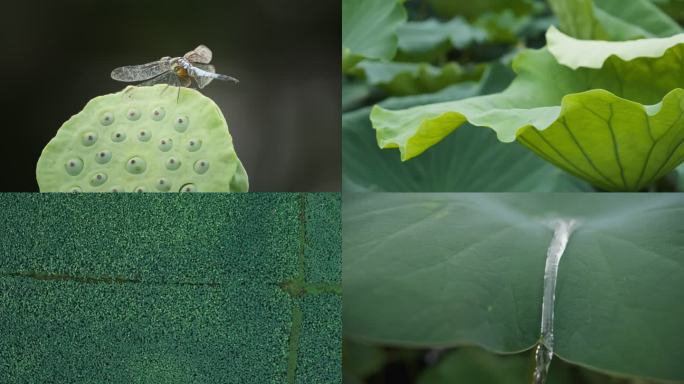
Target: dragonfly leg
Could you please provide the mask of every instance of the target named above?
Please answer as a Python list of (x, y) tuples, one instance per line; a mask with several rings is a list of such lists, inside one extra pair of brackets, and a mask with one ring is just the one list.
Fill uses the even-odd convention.
[(170, 84), (167, 83), (166, 85), (160, 94), (161, 95), (167, 90)]
[(178, 105), (179, 101), (181, 86), (179, 84), (178, 88), (177, 99), (177, 103)]
[(122, 92), (122, 97), (123, 99), (126, 95), (127, 96), (130, 98), (132, 97), (132, 91), (137, 87), (133, 86), (127, 86), (123, 93)]

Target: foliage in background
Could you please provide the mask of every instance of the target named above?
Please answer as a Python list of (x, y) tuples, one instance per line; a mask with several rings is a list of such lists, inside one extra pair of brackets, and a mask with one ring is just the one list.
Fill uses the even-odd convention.
[[(433, 0), (407, 2), (408, 21), (395, 27), (391, 47), (396, 53), (391, 57), (358, 59), (356, 66), (346, 67), (343, 76), (343, 183), (345, 189), (401, 191), (417, 190), (488, 191), (537, 190), (562, 191), (578, 190), (573, 184), (541, 181), (534, 189), (515, 188), (515, 183), (477, 183), (450, 169), (449, 161), (458, 161), (465, 166), (487, 163), (487, 154), (499, 144), (485, 142), (484, 135), (463, 135), (458, 140), (453, 137), (474, 127), (463, 127), (446, 137), (462, 120), (453, 118), (453, 111), (463, 112), (440, 103), (491, 93), (476, 91), (449, 96), (447, 90), (453, 87), (468, 88), (472, 81), (480, 81), (492, 65), (509, 65), (523, 47), (543, 47), (547, 28), (554, 23), (571, 36), (612, 40), (669, 36), (682, 30), (676, 23), (649, 1), (582, 0), (518, 1), (457, 2)], [(678, 73), (670, 61), (676, 53), (672, 52), (613, 70), (614, 60), (601, 68), (569, 70), (553, 56), (562, 49), (567, 57), (583, 47), (566, 45), (545, 62), (528, 52), (516, 61), (516, 71), (526, 72), (531, 87), (517, 87), (518, 92), (507, 92), (508, 97), (493, 96), (488, 100), (502, 100), (473, 106), (482, 118), (465, 113), (472, 124), (483, 125), (500, 124), (511, 132), (520, 125), (533, 124), (543, 127), (560, 107), (563, 96), (599, 88), (611, 90), (631, 113), (644, 113), (644, 107), (631, 102), (652, 103), (661, 101), (667, 92), (677, 89), (678, 82), (672, 77), (653, 86), (645, 75), (633, 70), (644, 64), (652, 64), (664, 74)], [(553, 164), (601, 189), (616, 190), (676, 190), (677, 184), (670, 172), (679, 162), (681, 122), (675, 120), (667, 109), (657, 117), (658, 107), (650, 107), (646, 112), (663, 128), (647, 137), (631, 138), (644, 127), (615, 123), (618, 132), (595, 141), (593, 135), (578, 144), (566, 136), (550, 146), (528, 138), (535, 133), (528, 129), (526, 146)], [(547, 165), (540, 161), (525, 168), (492, 165), (475, 171), (484, 179), (520, 178), (537, 173)], [(381, 115), (378, 110), (374, 125), (379, 131), (363, 134), (363, 115), (370, 113), (365, 107), (378, 103), (389, 110), (425, 105), (424, 111)], [(606, 112), (599, 108), (593, 124), (598, 125), (611, 116), (607, 106), (614, 101), (595, 92), (580, 102), (604, 102)], [(389, 148), (400, 146), (405, 160), (429, 148), (424, 154), (413, 160), (401, 163), (396, 153), (379, 154), (378, 143)], [(617, 82), (624, 76), (637, 84), (624, 93)], [(384, 99), (395, 96), (408, 97), (415, 95), (422, 97), (400, 103)], [(559, 127), (544, 132), (544, 139), (559, 139)], [(343, 17), (343, 29), (355, 29), (356, 20)], [(517, 141), (505, 146), (518, 153), (524, 153)], [(511, 81), (500, 77), (497, 91), (505, 89)], [(475, 153), (465, 153), (461, 147), (483, 149)], [(669, 103), (674, 107), (679, 96), (674, 91)], [(644, 98), (633, 95), (646, 91)], [(467, 100), (453, 105), (469, 105)], [(504, 142), (515, 138), (508, 134)], [(574, 113), (577, 120), (586, 118)], [(429, 161), (418, 161), (429, 155)]]

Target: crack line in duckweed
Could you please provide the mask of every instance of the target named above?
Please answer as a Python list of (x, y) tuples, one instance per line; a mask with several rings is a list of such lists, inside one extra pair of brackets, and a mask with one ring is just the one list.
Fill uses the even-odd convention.
[[(298, 358), (299, 341), (302, 327), (303, 317), (303, 313), (300, 306), (298, 297), (292, 294), (292, 290), (285, 289), (282, 284), (281, 287), (291, 294), (291, 298), (293, 302), (292, 321), (292, 325), (289, 344), (287, 379), (288, 384), (295, 384)], [(299, 241), (297, 277), (293, 281), (294, 284), (288, 285), (291, 287), (305, 284), (305, 276), (306, 272), (305, 265), (306, 232), (306, 197), (304, 193), (300, 193), (299, 198)]]
[(559, 262), (564, 252), (571, 234), (578, 224), (577, 220), (571, 219), (558, 219), (550, 222), (554, 230), (554, 234), (548, 249), (547, 254), (544, 276), (542, 309), (541, 326), (541, 336), (535, 354), (535, 359), (534, 384), (544, 384), (548, 375), (548, 371), (553, 355), (554, 342), (553, 325), (555, 291)]
[(197, 286), (220, 287), (219, 283), (212, 282), (208, 283), (184, 281), (146, 281), (136, 278), (100, 276), (80, 276), (64, 274), (58, 274), (43, 272), (15, 272), (0, 274), (0, 277), (24, 278), (43, 281), (68, 281), (89, 284), (131, 284), (154, 285)]

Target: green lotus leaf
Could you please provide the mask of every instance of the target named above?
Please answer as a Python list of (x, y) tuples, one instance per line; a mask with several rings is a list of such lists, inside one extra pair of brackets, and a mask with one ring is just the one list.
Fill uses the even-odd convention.
[(684, 198), (676, 194), (446, 194), (346, 193), (343, 202), (343, 245), (344, 335), (350, 339), (391, 346), (439, 348), (464, 345), (477, 345), (498, 353), (520, 352), (535, 346), (539, 342), (546, 254), (553, 236), (548, 220), (561, 218), (580, 220), (571, 236), (558, 266), (553, 327), (556, 357), (593, 369), (620, 375), (676, 381), (684, 379), (684, 351), (681, 347), (684, 336), (681, 320), (684, 316), (684, 225), (681, 220)]
[(651, 0), (651, 2), (660, 8), (664, 12), (671, 17), (676, 21), (680, 23), (684, 22), (684, 1), (680, 0)]
[(343, 73), (365, 58), (390, 60), (394, 57), (397, 47), (396, 29), (406, 21), (407, 16), (401, 0), (379, 0), (375, 1), (355, 0), (343, 0), (342, 5), (342, 67)]
[(485, 13), (494, 11), (494, 12), (506, 9), (510, 9), (514, 10), (516, 14), (523, 14), (531, 12), (536, 6), (535, 2), (530, 0), (489, 0), (467, 1), (441, 0), (427, 0), (437, 14), (443, 17), (450, 18), (457, 16), (464, 16), (472, 20)]
[[(510, 191), (577, 191), (591, 189), (589, 185), (548, 163), (518, 144), (509, 145), (498, 142), (493, 132), (470, 126), (463, 128), (446, 138), (444, 144), (432, 148), (423, 155), (409, 162), (399, 162), (396, 154), (378, 149), (369, 118), (371, 108), (365, 108), (342, 114), (342, 134), (343, 190), (348, 191), (426, 191), (468, 191), (487, 192)], [(509, 84), (513, 77), (512, 70), (499, 64), (491, 64), (480, 83), (465, 82), (454, 85), (434, 94), (393, 98), (383, 101), (381, 105), (387, 108), (406, 108), (420, 105), (454, 100), (501, 91)]]
[[(517, 15), (510, 9), (505, 9), (499, 12), (489, 12), (484, 14), (474, 21), (474, 25), (481, 28), (486, 31), (490, 42), (504, 43), (513, 44), (517, 43), (524, 30), (532, 23), (532, 18), (529, 14)], [(543, 33), (544, 29), (539, 32)]]
[(474, 43), (482, 42), (487, 39), (487, 31), (471, 25), (461, 17), (456, 17), (446, 23), (433, 19), (422, 21), (408, 22), (402, 25), (397, 29), (399, 56), (403, 61), (431, 61), (444, 55), (453, 48), (462, 49)]
[(373, 61), (365, 60), (356, 65), (355, 72), (364, 76), (369, 84), (377, 86), (392, 95), (408, 95), (426, 93), (433, 93), (450, 85), (464, 81), (478, 79), (482, 74), (484, 66), (478, 66), (472, 69), (465, 69), (457, 63), (448, 63), (441, 67), (436, 67), (426, 63), (406, 63)]
[(610, 40), (626, 40), (649, 37), (665, 37), (682, 32), (682, 28), (648, 0), (550, 0), (549, 4), (559, 20), (561, 30), (571, 36), (581, 39)]
[(574, 40), (551, 28), (547, 34), (555, 52), (564, 60), (569, 53), (558, 46), (559, 42), (579, 56), (598, 55), (599, 59), (586, 57), (577, 61), (581, 64), (591, 65), (603, 61), (602, 68), (580, 68), (575, 70), (560, 64), (547, 48), (522, 51), (514, 61), (514, 69), (519, 75), (503, 93), (392, 111), (376, 106), (370, 115), (380, 148), (399, 148), (402, 160), (407, 160), (420, 154), (441, 140), (465, 122), (493, 129), (501, 142), (518, 141), (551, 163), (605, 190), (638, 191), (668, 173), (684, 160), (684, 123), (682, 116), (684, 91), (680, 88), (684, 81), (679, 75), (684, 67), (680, 58), (684, 53), (684, 45), (679, 42), (681, 37), (666, 40), (673, 44), (658, 57), (651, 57), (663, 49), (661, 40), (654, 41), (649, 50), (645, 42), (623, 42), (601, 43), (604, 51), (621, 53), (623, 44), (633, 46), (645, 56), (626, 61), (614, 54), (604, 60), (604, 52), (594, 52), (596, 42)]
[(643, 39), (618, 43), (605, 41), (580, 40), (567, 36), (554, 27), (551, 27), (547, 33), (547, 48), (560, 64), (574, 69), (581, 68), (589, 68), (600, 69), (611, 56), (619, 57), (623, 61), (629, 61), (639, 58), (661, 58), (667, 50), (679, 44), (684, 43), (684, 33), (664, 38)]

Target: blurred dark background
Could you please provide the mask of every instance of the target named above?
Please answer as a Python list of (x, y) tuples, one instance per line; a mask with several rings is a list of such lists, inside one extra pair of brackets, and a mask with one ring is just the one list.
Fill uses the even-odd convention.
[(67, 0), (63, 1), (16, 1), (3, 3), (2, 17), (2, 55), (0, 62), (3, 76), (2, 101), (4, 120), (0, 151), (4, 168), (0, 191), (36, 191), (35, 166), (43, 148), (67, 119), (80, 111), (91, 98), (123, 89), (125, 84), (110, 80), (110, 71), (117, 66), (145, 63), (166, 56), (180, 56), (202, 43), (212, 49), (217, 72), (237, 77), (241, 84), (213, 83), (202, 91), (218, 104), (227, 120), (237, 153), (247, 170), (250, 180), (250, 191), (331, 191), (340, 189), (340, 62), (341, 4), (339, 0), (301, 0), (199, 1)]

